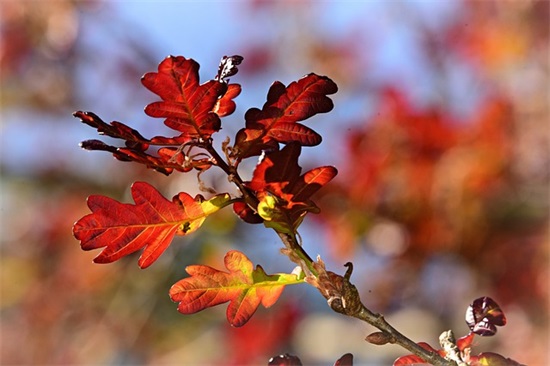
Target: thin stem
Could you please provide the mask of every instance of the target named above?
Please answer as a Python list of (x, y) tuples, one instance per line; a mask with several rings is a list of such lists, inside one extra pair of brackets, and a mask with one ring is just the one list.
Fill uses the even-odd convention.
[(289, 249), (292, 253), (298, 257), (299, 263), (305, 271), (306, 268), (310, 272), (315, 276), (319, 275), (318, 274), (313, 265), (313, 261), (311, 258), (302, 246), (298, 244), (295, 236), (285, 233), (276, 231), (281, 240), (287, 249)]
[[(354, 291), (356, 298), (348, 300), (355, 301), (360, 301), (360, 310), (352, 313), (343, 313), (363, 321), (377, 328), (389, 336), (390, 342), (397, 344), (435, 366), (457, 366), (453, 361), (446, 360), (437, 353), (426, 350), (402, 334), (389, 324), (382, 315), (374, 313), (364, 306), (360, 299), (358, 294)], [(243, 195), (245, 202), (255, 209), (259, 202), (255, 194), (248, 189), (244, 184), (235, 167), (229, 164), (223, 159), (212, 145), (212, 140), (207, 140), (203, 146), (215, 161), (215, 165), (219, 166), (237, 186)], [(289, 258), (301, 266), (303, 270), (316, 277), (320, 276), (314, 266), (314, 262), (307, 252), (298, 242), (295, 235), (275, 230), (289, 254)], [(344, 278), (350, 286), (354, 286), (349, 281), (352, 269), (352, 263), (347, 263), (348, 269)]]
[(437, 353), (425, 349), (420, 346), (401, 333), (388, 323), (382, 315), (374, 313), (367, 308), (362, 304), (361, 310), (356, 314), (349, 315), (366, 322), (390, 336), (390, 342), (399, 345), (433, 365), (438, 366), (457, 366), (453, 361), (446, 360)]

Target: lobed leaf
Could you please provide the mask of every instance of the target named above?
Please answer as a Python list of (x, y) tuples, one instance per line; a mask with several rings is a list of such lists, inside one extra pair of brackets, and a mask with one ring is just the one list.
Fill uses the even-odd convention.
[(121, 203), (111, 198), (99, 195), (93, 195), (88, 198), (88, 205), (92, 212), (76, 222), (73, 228), (73, 234), (81, 243), (82, 250), (91, 250), (105, 247), (99, 255), (94, 259), (94, 263), (110, 263), (139, 250), (144, 249), (139, 259), (138, 263), (141, 268), (145, 268), (152, 264), (165, 250), (170, 244), (175, 235), (186, 235), (197, 230), (202, 224), (207, 216), (225, 206), (230, 199), (228, 194), (216, 196), (209, 200), (204, 200), (200, 196), (194, 199), (186, 193), (179, 193), (170, 201), (165, 198), (152, 186), (144, 182), (137, 182), (132, 185), (131, 191), (135, 204), (127, 204)]
[[(150, 168), (167, 175), (171, 174), (174, 170), (184, 172), (186, 172), (194, 168), (201, 170), (207, 169), (213, 164), (205, 159), (188, 159), (185, 164), (177, 159), (183, 155), (173, 158), (174, 152), (179, 150), (174, 146), (181, 146), (187, 139), (180, 136), (172, 138), (158, 136), (148, 139), (142, 136), (139, 132), (120, 122), (114, 121), (106, 123), (99, 117), (91, 112), (76, 111), (73, 115), (78, 118), (84, 123), (97, 129), (99, 134), (111, 137), (125, 140), (125, 147), (118, 147), (109, 145), (99, 140), (92, 139), (81, 142), (80, 146), (85, 150), (102, 151), (106, 151), (112, 153), (117, 160), (129, 162), (135, 162), (143, 164)], [(153, 155), (147, 152), (151, 145), (166, 145), (157, 151), (157, 155)]]
[(146, 105), (145, 113), (152, 117), (166, 118), (164, 122), (168, 127), (181, 132), (181, 136), (188, 139), (197, 138), (208, 139), (214, 133), (220, 130), (221, 124), (220, 117), (231, 113), (236, 109), (232, 99), (240, 93), (240, 85), (229, 86), (224, 82), (216, 80), (209, 80), (203, 84), (199, 84), (199, 65), (196, 61), (180, 56), (169, 56), (158, 65), (158, 72), (146, 73), (142, 78), (142, 84), (151, 91), (159, 96), (163, 100)]
[(281, 82), (274, 82), (268, 91), (267, 100), (261, 110), (257, 108), (251, 108), (245, 113), (246, 127), (237, 133), (234, 153), (239, 159), (260, 154), (261, 150), (256, 145), (271, 146), (275, 143), (284, 143), (297, 142), (303, 146), (315, 146), (321, 142), (321, 136), (310, 128), (298, 123), (316, 114), (329, 112), (333, 107), (333, 102), (327, 95), (336, 93), (338, 87), (330, 78), (311, 73), (285, 87)]
[(227, 253), (224, 259), (225, 266), (229, 272), (221, 271), (205, 265), (196, 265), (188, 266), (186, 270), (190, 277), (180, 280), (171, 287), (170, 296), (173, 301), (179, 303), (178, 311), (184, 314), (191, 314), (226, 302), (230, 302), (226, 312), (229, 323), (237, 327), (244, 325), (255, 312), (260, 304), (267, 308), (271, 306), (276, 302), (286, 285), (304, 282), (292, 274), (281, 274), (267, 275), (261, 266), (257, 265), (254, 270), (252, 262), (242, 253), (234, 250)]
[[(301, 145), (295, 141), (286, 145), (282, 150), (274, 152), (266, 156), (256, 167), (251, 181), (246, 183), (246, 187), (256, 192), (262, 207), (258, 207), (258, 211), (263, 219), (269, 221), (271, 226), (283, 223), (288, 229), (293, 232), (306, 212), (312, 212), (316, 213), (320, 210), (310, 198), (317, 191), (336, 176), (337, 172), (336, 168), (329, 166), (317, 167), (300, 176), (301, 168), (298, 164), (298, 160), (301, 150)], [(282, 208), (286, 212), (279, 212)], [(281, 220), (288, 220), (284, 224)]]

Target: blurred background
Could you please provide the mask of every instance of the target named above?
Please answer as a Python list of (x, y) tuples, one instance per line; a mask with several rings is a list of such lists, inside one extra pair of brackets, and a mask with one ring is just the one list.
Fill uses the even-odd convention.
[[(201, 64), (202, 81), (214, 77), (222, 55), (244, 55), (239, 74), (231, 79), (243, 86), (236, 113), (224, 119), (216, 144), (240, 129), (245, 110), (263, 105), (269, 85), (276, 79), (286, 84), (310, 72), (330, 76), (339, 86), (333, 111), (305, 122), (325, 137), (321, 147), (304, 149), (300, 163), (305, 168), (328, 164), (338, 166), (339, 176), (316, 196), (322, 214), (308, 216), (300, 231), (309, 254), (320, 254), (332, 271), (344, 273), (347, 260), (356, 264), (352, 278), (368, 307), (385, 315), (391, 323), (412, 339), (436, 345), (439, 333), (451, 328), (458, 337), (469, 332), (463, 318), (467, 305), (479, 296), (490, 296), (500, 304), (509, 321), (493, 338), (477, 339), (473, 353), (491, 350), (530, 365), (547, 365), (548, 359), (549, 259), (548, 202), (550, 170), (549, 81), (549, 2), (537, 1), (275, 1), (5, 1), (0, 2), (1, 162), (0, 296), (1, 364), (210, 365), (266, 364), (271, 356), (286, 352), (298, 355), (304, 364), (330, 365), (343, 354), (350, 351), (359, 365), (383, 365), (408, 352), (398, 347), (369, 345), (363, 340), (375, 328), (330, 312), (322, 296), (306, 285), (288, 288), (271, 310), (260, 309), (248, 324), (235, 330), (226, 323), (224, 305), (190, 316), (180, 315), (167, 295), (170, 286), (185, 275), (185, 265), (202, 263), (222, 268), (223, 255), (230, 249), (240, 249), (269, 273), (292, 271), (292, 265), (278, 251), (282, 245), (271, 231), (239, 222), (229, 209), (209, 218), (199, 233), (176, 241), (151, 268), (139, 270), (136, 255), (105, 266), (91, 263), (97, 252), (83, 252), (71, 234), (72, 223), (87, 213), (86, 196), (100, 193), (130, 203), (129, 185), (139, 179), (153, 184), (168, 198), (182, 191), (198, 193), (194, 173), (164, 176), (138, 165), (119, 162), (106, 153), (81, 151), (78, 142), (96, 137), (96, 132), (71, 116), (75, 110), (93, 111), (106, 121), (120, 120), (150, 137), (167, 131), (160, 120), (145, 117), (142, 107), (158, 98), (141, 86), (140, 77), (170, 54), (193, 58)], [(222, 188), (226, 179), (213, 173), (206, 178), (209, 186)]]

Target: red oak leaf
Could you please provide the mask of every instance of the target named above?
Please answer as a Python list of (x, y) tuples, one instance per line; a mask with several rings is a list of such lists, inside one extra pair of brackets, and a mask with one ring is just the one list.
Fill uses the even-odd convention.
[(272, 195), (278, 198), (280, 202), (286, 209), (296, 211), (301, 211), (305, 210), (313, 212), (317, 212), (318, 208), (309, 198), (322, 187), (336, 176), (337, 172), (336, 168), (329, 166), (324, 166), (315, 168), (300, 176), (301, 168), (298, 164), (298, 158), (301, 152), (301, 148), (300, 144), (296, 142), (288, 143), (282, 150), (267, 155), (256, 167), (251, 181), (246, 183), (247, 187), (256, 192), (260, 199), (266, 195)]
[(186, 270), (190, 277), (180, 280), (170, 288), (170, 297), (175, 302), (179, 302), (178, 311), (184, 314), (192, 314), (200, 311), (226, 302), (230, 302), (226, 312), (229, 323), (237, 327), (244, 325), (252, 316), (260, 304), (267, 308), (271, 306), (276, 302), (286, 285), (302, 283), (294, 274), (281, 274), (267, 275), (261, 266), (257, 265), (255, 270), (251, 261), (242, 253), (238, 251), (230, 251), (225, 255), (224, 262), (229, 272), (221, 271), (205, 265), (196, 265), (188, 266)]
[[(169, 127), (181, 132), (181, 136), (189, 139), (196, 138), (207, 139), (221, 128), (220, 116), (232, 113), (235, 109), (232, 99), (240, 93), (240, 86), (232, 86), (230, 89), (224, 81), (210, 80), (203, 84), (199, 84), (199, 65), (196, 61), (179, 56), (169, 56), (159, 64), (157, 73), (146, 73), (142, 78), (142, 84), (151, 91), (161, 97), (162, 101), (152, 103), (146, 106), (145, 111), (148, 116), (165, 118), (164, 123)], [(230, 94), (224, 96), (229, 89)], [(221, 115), (215, 113), (217, 110)]]
[(230, 199), (228, 194), (216, 196), (209, 200), (205, 200), (200, 196), (194, 199), (186, 193), (179, 193), (170, 201), (163, 197), (153, 186), (143, 182), (137, 182), (132, 185), (132, 194), (135, 204), (125, 204), (101, 195), (93, 195), (88, 198), (88, 205), (92, 212), (76, 222), (73, 228), (73, 234), (81, 242), (82, 250), (91, 250), (106, 247), (93, 261), (97, 263), (109, 263), (144, 248), (144, 251), (140, 257), (138, 263), (141, 268), (145, 268), (152, 264), (167, 248), (175, 235), (186, 235), (197, 230), (202, 224), (207, 216), (221, 208)]
[[(81, 142), (80, 146), (86, 150), (95, 150), (111, 152), (115, 158), (121, 161), (131, 161), (143, 164), (150, 168), (167, 175), (171, 174), (174, 170), (185, 172), (195, 168), (199, 170), (204, 170), (208, 168), (212, 165), (209, 161), (202, 159), (195, 160), (191, 158), (184, 160), (180, 150), (174, 146), (181, 146), (187, 139), (179, 137), (171, 138), (158, 136), (148, 139), (142, 136), (139, 132), (120, 122), (114, 121), (106, 124), (100, 117), (91, 112), (76, 111), (73, 115), (78, 118), (84, 123), (97, 129), (99, 134), (121, 139), (125, 140), (125, 147), (116, 147), (94, 139)], [(153, 155), (147, 152), (151, 145), (163, 145), (168, 146), (158, 149), (157, 154)], [(173, 158), (174, 152), (180, 151), (179, 156)]]
[(280, 82), (273, 83), (268, 92), (267, 100), (262, 109), (254, 108), (249, 109), (245, 114), (246, 128), (242, 129), (237, 133), (234, 154), (240, 158), (257, 155), (268, 147), (273, 147), (273, 143), (288, 143), (292, 141), (296, 141), (305, 146), (315, 146), (321, 142), (321, 136), (310, 128), (298, 123), (316, 114), (329, 112), (333, 107), (333, 102), (327, 95), (337, 93), (337, 86), (330, 78), (311, 73), (297, 81), (293, 82), (286, 87)]

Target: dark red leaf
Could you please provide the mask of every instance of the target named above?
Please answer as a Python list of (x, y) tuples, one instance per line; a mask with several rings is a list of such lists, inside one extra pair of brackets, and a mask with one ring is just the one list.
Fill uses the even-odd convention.
[(300, 359), (296, 356), (288, 354), (284, 354), (282, 355), (278, 355), (271, 358), (268, 363), (269, 366), (301, 366), (302, 364)]
[(320, 76), (312, 73), (285, 87), (281, 82), (274, 82), (268, 91), (267, 100), (262, 109), (254, 108), (249, 109), (245, 114), (246, 128), (240, 131), (236, 139), (235, 155), (242, 158), (259, 154), (253, 147), (252, 141), (264, 144), (274, 141), (282, 143), (298, 142), (304, 146), (313, 146), (321, 143), (321, 136), (311, 129), (297, 122), (311, 117), (316, 114), (329, 112), (333, 107), (333, 101), (326, 96), (337, 92), (337, 86), (332, 80), (324, 76)]
[(164, 174), (168, 175), (175, 170), (184, 172), (193, 168), (197, 165), (201, 165), (201, 171), (205, 168), (204, 163), (199, 164), (194, 161), (189, 162), (186, 166), (179, 162), (167, 156), (165, 148), (161, 148), (158, 152), (158, 156), (153, 155), (145, 151), (152, 145), (158, 145), (179, 146), (187, 140), (180, 137), (171, 138), (159, 136), (153, 138), (149, 140), (144, 137), (135, 130), (122, 123), (114, 121), (108, 124), (101, 120), (98, 116), (91, 112), (76, 111), (73, 116), (80, 118), (82, 122), (97, 129), (98, 133), (104, 135), (111, 137), (125, 140), (125, 147), (120, 147), (112, 146), (98, 140), (88, 140), (84, 141), (80, 144), (82, 148), (87, 150), (104, 151), (112, 153), (115, 158), (121, 161), (141, 163)]
[(477, 299), (466, 309), (465, 320), (473, 334), (474, 333), (483, 336), (491, 336), (495, 334), (497, 330), (496, 326), (502, 326), (506, 324), (506, 318), (499, 306), (491, 297), (482, 297)]
[(220, 62), (218, 70), (218, 74), (216, 75), (215, 80), (227, 82), (229, 77), (235, 75), (238, 71), (237, 66), (241, 64), (243, 60), (243, 57), (238, 55), (231, 56), (223, 56)]
[(235, 202), (233, 205), (233, 209), (236, 214), (244, 221), (251, 224), (258, 224), (263, 222), (264, 220), (245, 203), (243, 202)]
[(346, 353), (335, 362), (334, 366), (353, 366), (353, 355), (350, 353)]

